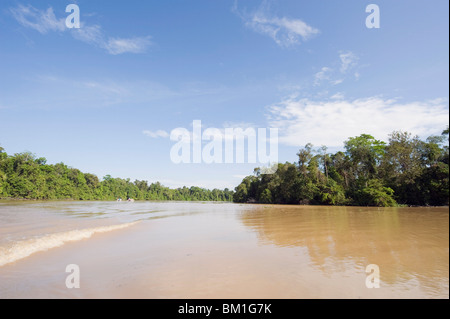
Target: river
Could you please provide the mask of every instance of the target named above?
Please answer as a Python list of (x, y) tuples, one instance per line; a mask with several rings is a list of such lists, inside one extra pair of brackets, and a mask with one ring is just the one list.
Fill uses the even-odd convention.
[[(449, 208), (388, 208), (250, 205), (226, 203), (182, 202), (35, 202), (0, 201), (0, 298), (245, 298), (291, 298), (449, 298)], [(68, 277), (79, 282), (79, 288), (67, 288)], [(66, 269), (67, 265), (76, 265), (77, 270)]]

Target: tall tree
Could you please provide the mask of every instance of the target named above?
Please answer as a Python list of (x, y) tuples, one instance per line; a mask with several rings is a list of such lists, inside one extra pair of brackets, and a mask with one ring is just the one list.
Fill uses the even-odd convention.
[(308, 173), (308, 165), (313, 156), (312, 151), (313, 146), (311, 143), (307, 143), (303, 149), (302, 149), (297, 153), (300, 173), (301, 173), (305, 178)]
[(352, 159), (352, 169), (356, 179), (362, 180), (366, 183), (370, 179), (376, 176), (377, 172), (377, 166), (385, 153), (386, 143), (380, 140), (375, 139), (373, 136), (366, 134), (359, 135), (361, 136), (349, 138), (345, 143), (346, 154)]

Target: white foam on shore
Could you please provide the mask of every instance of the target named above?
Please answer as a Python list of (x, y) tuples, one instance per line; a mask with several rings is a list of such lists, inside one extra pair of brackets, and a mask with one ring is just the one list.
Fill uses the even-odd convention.
[(65, 243), (78, 241), (90, 238), (93, 235), (99, 233), (104, 233), (129, 227), (138, 223), (137, 222), (123, 224), (76, 230), (45, 235), (41, 237), (20, 241), (13, 244), (9, 247), (0, 247), (0, 267), (27, 257), (35, 253), (44, 251), (64, 245)]

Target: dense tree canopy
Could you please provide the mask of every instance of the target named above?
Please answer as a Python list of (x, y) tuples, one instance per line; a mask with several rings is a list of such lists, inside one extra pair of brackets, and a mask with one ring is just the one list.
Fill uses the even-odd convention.
[(431, 136), (425, 142), (405, 132), (393, 132), (390, 136), (388, 143), (376, 139), (370, 135), (365, 134), (350, 138), (344, 143), (345, 149), (334, 154), (327, 153), (327, 147), (323, 146), (314, 152), (313, 145), (308, 144), (297, 153), (298, 163), (278, 164), (278, 169), (275, 174), (267, 175), (261, 174), (259, 169), (255, 169), (254, 175), (246, 177), (235, 190), (234, 202), (252, 202), (286, 204), (358, 205), (366, 206), (427, 205), (437, 206), (449, 204), (449, 151), (448, 142), (449, 129), (448, 128), (439, 136)]
[(84, 173), (77, 169), (69, 167), (62, 163), (51, 165), (47, 164), (45, 158), (39, 158), (28, 152), (11, 155), (6, 154), (4, 149), (0, 147), (0, 198), (47, 199), (54, 200), (63, 199), (86, 200), (114, 200), (118, 198), (126, 199), (131, 198), (139, 200), (168, 200), (191, 201), (232, 201), (233, 191), (227, 189), (223, 190), (214, 189), (210, 190), (197, 187), (171, 189), (162, 185), (158, 182), (150, 184), (146, 181), (137, 180), (132, 182), (128, 179), (114, 178), (108, 175), (101, 180), (95, 175), (88, 173)]
[(197, 187), (171, 189), (162, 185), (158, 182), (150, 184), (146, 181), (113, 178), (109, 174), (101, 180), (95, 175), (69, 167), (62, 163), (51, 165), (46, 163), (46, 158), (39, 158), (28, 152), (10, 155), (0, 146), (0, 198), (50, 199), (101, 200), (113, 200), (117, 198), (144, 200), (217, 201), (252, 202), (282, 204), (360, 205), (366, 206), (427, 205), (437, 206), (449, 204), (449, 127), (439, 136), (432, 136), (424, 141), (406, 132), (393, 132), (386, 143), (366, 134), (350, 138), (344, 142), (344, 150), (331, 154), (327, 152), (327, 147), (323, 146), (314, 151), (312, 144), (308, 144), (297, 153), (298, 163), (279, 163), (275, 174), (263, 174), (259, 168), (255, 169), (253, 175), (245, 177), (235, 190), (209, 190)]

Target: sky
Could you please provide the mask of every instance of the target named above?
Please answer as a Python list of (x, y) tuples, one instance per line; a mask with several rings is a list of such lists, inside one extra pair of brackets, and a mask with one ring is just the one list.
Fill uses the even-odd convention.
[[(193, 122), (200, 120), (203, 128), (278, 128), (278, 160), (294, 162), (299, 149), (310, 142), (317, 148), (324, 144), (332, 151), (342, 149), (347, 138), (367, 133), (386, 142), (394, 130), (407, 131), (422, 138), (441, 133), (449, 123), (449, 3), (445, 0), (370, 0), (322, 1), (274, 0), (168, 1), (2, 0), (0, 4), (0, 145), (10, 154), (29, 151), (53, 164), (60, 162), (101, 177), (108, 174), (117, 177), (161, 182), (168, 187), (193, 186), (234, 189), (246, 175), (252, 174), (255, 163), (208, 164), (174, 163), (169, 156), (175, 143), (170, 137), (172, 130), (179, 128), (193, 129)], [(74, 3), (80, 8), (80, 28), (68, 28), (66, 7)], [(380, 28), (367, 28), (368, 4), (375, 4), (379, 7)]]

